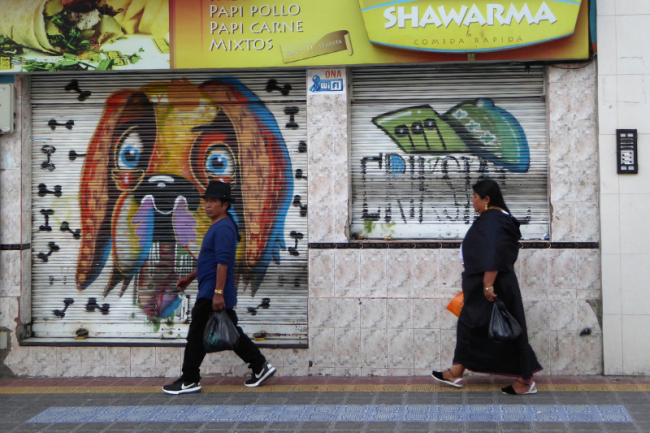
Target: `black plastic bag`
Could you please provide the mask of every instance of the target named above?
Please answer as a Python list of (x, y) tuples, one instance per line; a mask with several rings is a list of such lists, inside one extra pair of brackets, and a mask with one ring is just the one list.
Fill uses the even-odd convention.
[(230, 318), (227, 314), (225, 309), (212, 312), (208, 322), (204, 331), (203, 342), (204, 348), (207, 353), (219, 352), (223, 351), (236, 349), (239, 343), (240, 334)]
[(515, 340), (522, 334), (522, 328), (516, 320), (508, 311), (503, 301), (497, 298), (494, 302), (488, 333), (491, 340), (498, 342)]

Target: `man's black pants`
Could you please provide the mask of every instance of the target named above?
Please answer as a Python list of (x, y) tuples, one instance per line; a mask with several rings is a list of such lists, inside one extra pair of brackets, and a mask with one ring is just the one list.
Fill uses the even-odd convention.
[[(187, 337), (187, 342), (185, 350), (182, 371), (182, 378), (188, 382), (200, 382), (200, 366), (206, 354), (203, 344), (203, 339), (204, 331), (212, 311), (212, 299), (200, 298), (196, 302), (192, 310), (192, 318)], [(237, 327), (240, 333), (240, 338), (238, 346), (234, 351), (244, 362), (248, 364), (255, 374), (259, 373), (267, 361), (258, 348), (248, 336), (242, 331), (241, 327)], [(238, 318), (236, 312), (232, 309), (225, 310), (235, 326), (238, 324)]]

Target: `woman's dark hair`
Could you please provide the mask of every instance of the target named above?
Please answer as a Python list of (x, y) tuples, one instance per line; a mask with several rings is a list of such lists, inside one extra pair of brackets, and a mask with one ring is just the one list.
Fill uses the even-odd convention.
[(480, 196), (483, 200), (486, 196), (490, 197), (490, 201), (489, 205), (501, 208), (509, 213), (511, 213), (507, 206), (504, 199), (500, 188), (498, 183), (493, 180), (489, 179), (485, 179), (478, 182), (472, 187), (474, 192)]

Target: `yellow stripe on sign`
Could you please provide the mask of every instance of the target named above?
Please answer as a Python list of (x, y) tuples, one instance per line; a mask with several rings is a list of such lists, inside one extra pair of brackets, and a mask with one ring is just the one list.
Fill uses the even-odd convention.
[[(263, 392), (267, 393), (310, 392), (445, 392), (482, 392), (499, 391), (503, 385), (489, 384), (470, 384), (461, 389), (429, 384), (423, 385), (271, 385), (255, 388), (233, 385), (209, 385), (202, 388), (202, 392), (213, 393), (252, 393)], [(104, 394), (109, 393), (120, 394), (143, 393), (161, 393), (161, 386), (103, 386), (99, 387), (61, 386), (59, 387), (0, 387), (0, 394)], [(639, 392), (650, 391), (650, 384), (555, 384), (538, 384), (537, 389), (541, 392), (581, 392), (585, 391), (594, 392)]]
[(309, 58), (346, 50), (348, 51), (348, 55), (351, 56), (353, 52), (350, 36), (348, 30), (344, 30), (329, 33), (323, 36), (311, 38), (284, 44), (281, 45), (281, 50), (284, 63), (290, 63)]

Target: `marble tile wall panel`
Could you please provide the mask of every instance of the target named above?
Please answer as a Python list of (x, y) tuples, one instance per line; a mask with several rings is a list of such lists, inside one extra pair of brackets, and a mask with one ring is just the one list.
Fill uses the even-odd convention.
[(550, 122), (562, 123), (571, 125), (581, 121), (589, 121), (595, 123), (597, 120), (597, 105), (596, 101), (597, 89), (597, 81), (595, 78), (590, 81), (562, 82), (549, 83), (548, 87), (549, 109), (549, 118)]
[(0, 243), (5, 244), (18, 244), (21, 240), (21, 189), (21, 170), (12, 168), (0, 172)]
[(311, 329), (309, 335), (309, 360), (317, 367), (333, 367), (336, 362), (336, 353), (331, 344), (335, 341), (335, 328), (317, 328), (315, 329)]
[(106, 366), (106, 359), (107, 347), (80, 347), (79, 349), (81, 357), (81, 366)]
[(16, 328), (17, 323), (16, 322), (18, 318), (19, 314), (19, 305), (18, 298), (14, 297), (0, 297), (0, 326), (10, 330), (13, 332)]
[[(37, 347), (31, 347), (32, 357), (32, 362), (35, 364), (47, 364), (56, 365), (57, 362), (56, 347)], [(130, 361), (127, 359), (122, 365), (129, 365)]]
[(586, 65), (582, 63), (566, 64), (558, 65), (559, 67), (549, 66), (547, 70), (548, 78), (549, 83), (572, 82), (595, 82), (597, 79), (597, 74), (596, 63), (593, 62)]
[(439, 266), (440, 272), (440, 297), (452, 298), (458, 294), (462, 289), (462, 276), (463, 268), (458, 249), (442, 249), (439, 251), (440, 257), (440, 262)]
[(21, 294), (19, 303), (20, 311), (20, 321), (24, 324), (32, 322), (31, 307), (32, 303), (31, 264), (32, 262), (31, 249), (21, 251)]
[(384, 298), (388, 296), (387, 286), (388, 286), (386, 275), (386, 258), (387, 250), (383, 249), (362, 249), (360, 253), (360, 296), (371, 298)]
[(106, 366), (131, 366), (131, 348), (127, 347), (107, 347), (106, 358)]
[(4, 360), (4, 364), (8, 366), (16, 366), (21, 365), (34, 364), (34, 358), (32, 350), (34, 348), (28, 347), (14, 346), (12, 345), (11, 349)]
[(310, 201), (308, 212), (309, 242), (335, 242), (334, 227), (334, 222), (332, 215), (331, 205), (329, 204), (311, 203)]
[(336, 323), (337, 317), (336, 305), (337, 300), (333, 298), (314, 298), (309, 299), (308, 320), (309, 329), (322, 328), (334, 328)]
[(416, 298), (434, 298), (441, 295), (440, 288), (441, 283), (440, 278), (440, 250), (432, 249), (419, 249), (411, 252), (414, 261), (413, 270), (413, 296)]
[(353, 328), (335, 328), (335, 339), (334, 350), (336, 353), (335, 367), (353, 368), (360, 368), (361, 361), (360, 358), (360, 340), (361, 332), (360, 328), (357, 327)]
[(437, 329), (414, 329), (413, 334), (413, 365), (414, 369), (428, 369), (427, 375), (432, 370), (440, 370), (441, 366), (440, 359), (440, 335), (441, 331)]
[(309, 298), (322, 297), (330, 297), (334, 296), (335, 272), (335, 250), (317, 249), (309, 249)]
[(439, 316), (446, 313), (439, 311), (439, 299), (414, 299), (413, 325), (414, 329), (440, 329)]
[(376, 328), (362, 328), (360, 333), (361, 337), (361, 367), (364, 368), (376, 369), (387, 368), (388, 348), (388, 343), (386, 329)]
[(549, 259), (549, 287), (556, 289), (571, 289), (575, 290), (577, 282), (576, 279), (576, 250), (570, 249), (558, 249), (548, 251)]
[(598, 318), (597, 312), (591, 304), (585, 300), (578, 300), (576, 304), (577, 310), (577, 326), (578, 330), (590, 329), (592, 333), (602, 333), (602, 331)]
[(331, 125), (336, 126), (343, 125), (347, 125), (347, 100), (346, 95), (309, 95), (307, 100), (308, 120), (308, 126)]
[(360, 254), (359, 250), (336, 250), (335, 271), (335, 296), (340, 297), (359, 297), (360, 293)]
[(413, 335), (413, 328), (409, 329), (388, 329), (386, 335), (388, 342), (388, 360), (387, 364), (388, 368), (413, 368), (413, 350), (414, 346)]
[(576, 241), (575, 230), (576, 232), (576, 217), (575, 202), (552, 202), (551, 207), (551, 224), (552, 240), (558, 242), (571, 242)]
[(378, 299), (362, 298), (360, 301), (360, 324), (361, 328), (383, 329), (387, 328), (387, 299)]
[(575, 208), (576, 223), (575, 234), (575, 240), (583, 242), (597, 242), (600, 238), (600, 232), (599, 209), (597, 202), (587, 202), (583, 203), (576, 203)]
[(409, 298), (413, 296), (413, 272), (414, 264), (409, 250), (403, 249), (388, 249), (386, 252), (386, 269), (387, 289), (389, 297), (400, 297)]
[(577, 272), (576, 276), (577, 288), (579, 290), (601, 290), (601, 257), (600, 250), (582, 249), (576, 250)]
[(182, 348), (170, 347), (155, 347), (155, 356), (156, 376), (165, 377), (176, 377), (180, 374), (182, 362), (183, 350)]
[(582, 66), (559, 65), (547, 67), (549, 116), (549, 145), (551, 216), (551, 241), (570, 241), (591, 242), (600, 240), (599, 227), (598, 198), (599, 190), (597, 100), (597, 82), (596, 61)]
[(334, 315), (335, 328), (360, 328), (360, 300), (357, 298), (347, 298), (343, 299), (336, 299)]
[(0, 251), (0, 296), (18, 297), (21, 293), (21, 276), (22, 272), (21, 265), (21, 251)]
[(395, 329), (413, 329), (414, 309), (414, 304), (413, 299), (388, 299), (387, 306), (387, 327)]

